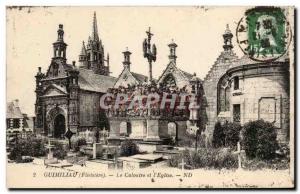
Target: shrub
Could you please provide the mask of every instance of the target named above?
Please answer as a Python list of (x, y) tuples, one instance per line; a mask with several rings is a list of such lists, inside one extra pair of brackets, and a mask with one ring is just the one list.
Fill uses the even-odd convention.
[(24, 139), (18, 139), (18, 143), (15, 145), (13, 147), (10, 153), (9, 158), (9, 159), (18, 161), (22, 159), (20, 158), (23, 156), (29, 156), (36, 157), (45, 156), (46, 154), (46, 150), (44, 141), (41, 139), (33, 137), (28, 137)]
[(84, 138), (79, 138), (75, 140), (73, 147), (74, 151), (78, 152), (79, 150), (80, 152), (80, 147), (84, 145), (87, 145), (86, 139)]
[(213, 147), (217, 148), (220, 147), (225, 146), (225, 135), (224, 130), (220, 122), (218, 121), (215, 125), (213, 135), (213, 139), (212, 141)]
[(122, 156), (129, 156), (134, 155), (139, 153), (139, 149), (136, 143), (131, 140), (126, 140), (121, 143), (120, 154)]
[(282, 170), (289, 169), (290, 166), (288, 165), (290, 164), (288, 159), (279, 159), (277, 158), (272, 160), (266, 161), (265, 161), (255, 158), (256, 159), (246, 160), (243, 162), (243, 166), (245, 169), (252, 170), (270, 169)]
[(53, 157), (60, 159), (64, 159), (67, 155), (68, 145), (65, 144), (61, 142), (55, 141), (51, 142), (51, 144), (55, 146), (54, 147), (52, 150), (53, 150)]
[(225, 124), (224, 125), (225, 141), (225, 146), (228, 147), (234, 147), (236, 146), (238, 141), (239, 141), (239, 135), (242, 128), (240, 124), (235, 122), (230, 122)]
[(177, 145), (181, 147), (194, 147), (195, 145), (195, 136), (191, 135), (186, 132), (185, 135), (184, 135), (181, 137), (180, 138)]
[(213, 147), (217, 148), (225, 146), (228, 147), (234, 147), (236, 146), (238, 141), (239, 141), (239, 136), (241, 129), (242, 128), (240, 124), (235, 122), (227, 122), (224, 124), (223, 125), (218, 121), (215, 125), (215, 127), (213, 135), (213, 139), (212, 144), (213, 142)]
[(269, 160), (274, 158), (275, 156), (275, 152), (278, 147), (277, 139), (277, 136), (274, 125), (272, 123), (261, 120), (256, 120), (258, 121), (251, 121), (247, 123), (244, 125), (243, 134), (243, 144), (247, 157), (251, 159), (256, 157), (256, 158), (264, 160)]
[(211, 149), (201, 148), (196, 151), (190, 151), (186, 150), (181, 154), (176, 155), (172, 156), (168, 162), (169, 166), (174, 167), (178, 167), (179, 165), (182, 161), (182, 155), (184, 158), (184, 162), (185, 164), (190, 166), (193, 168), (204, 168), (209, 169), (213, 168), (216, 169), (220, 169), (224, 168), (229, 169), (237, 168), (238, 166), (238, 160), (237, 155), (232, 154), (232, 150), (224, 148), (218, 149), (213, 148)]

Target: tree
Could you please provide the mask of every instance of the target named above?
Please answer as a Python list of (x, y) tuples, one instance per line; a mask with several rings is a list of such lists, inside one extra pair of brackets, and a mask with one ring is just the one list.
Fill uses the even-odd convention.
[(243, 134), (243, 141), (242, 141), (247, 157), (252, 158), (256, 158), (260, 159), (265, 160), (273, 159), (275, 157), (275, 153), (278, 147), (277, 136), (274, 125), (272, 123), (264, 121), (265, 120), (258, 120), (256, 121), (251, 121), (247, 123), (244, 125)]

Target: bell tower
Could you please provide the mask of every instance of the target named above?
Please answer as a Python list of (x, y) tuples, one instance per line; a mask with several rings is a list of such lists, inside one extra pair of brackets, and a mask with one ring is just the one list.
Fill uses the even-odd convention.
[(60, 60), (64, 62), (65, 64), (66, 60), (66, 49), (67, 45), (64, 41), (64, 34), (63, 25), (61, 24), (59, 24), (59, 27), (57, 31), (57, 41), (53, 43), (53, 56), (52, 60)]
[(224, 42), (224, 46), (223, 44), (224, 51), (231, 51), (233, 47), (232, 42), (233, 35), (230, 30), (229, 27), (229, 26), (227, 23), (225, 33), (223, 34)]
[(130, 72), (130, 63), (131, 65), (130, 58), (131, 53), (132, 54), (129, 50), (128, 52), (128, 48), (127, 47), (126, 51), (123, 52), (124, 55), (124, 59), (123, 63), (124, 69), (127, 68)]
[(177, 58), (176, 53), (176, 49), (177, 45), (172, 38), (172, 42), (168, 45), (170, 50), (170, 53), (168, 57), (169, 57), (170, 62), (174, 62), (176, 65), (176, 60)]
[(81, 52), (79, 56), (80, 68), (84, 68), (93, 70), (96, 74), (104, 75), (108, 76), (110, 72), (109, 71), (109, 58), (108, 56), (106, 60), (104, 54), (104, 47), (100, 38), (99, 39), (97, 21), (96, 13), (94, 12), (92, 27), (92, 32), (90, 36), (88, 37), (88, 41), (86, 46), (83, 44)]

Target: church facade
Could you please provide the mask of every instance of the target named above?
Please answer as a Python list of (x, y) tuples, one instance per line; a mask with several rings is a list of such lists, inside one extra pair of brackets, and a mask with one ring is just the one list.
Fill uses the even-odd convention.
[(64, 138), (65, 133), (69, 129), (74, 133), (78, 134), (85, 131), (96, 131), (101, 112), (99, 104), (101, 96), (106, 93), (107, 89), (113, 86), (116, 79), (109, 75), (109, 56), (105, 60), (103, 46), (98, 34), (96, 15), (94, 15), (93, 22), (93, 30), (91, 36), (89, 36), (87, 46), (83, 42), (81, 52), (79, 56), (79, 68), (75, 65), (75, 61), (71, 64), (67, 63), (66, 53), (67, 49), (67, 45), (64, 41), (64, 34), (63, 25), (60, 24), (57, 33), (57, 41), (53, 43), (53, 55), (48, 69), (46, 73), (42, 73), (40, 66), (35, 77), (36, 79), (36, 102), (35, 106), (36, 120), (35, 127), (38, 133), (57, 138)]
[[(57, 138), (63, 137), (67, 129), (77, 134), (87, 131), (94, 131), (99, 129), (98, 122), (107, 118), (109, 123), (107, 129), (109, 133), (108, 139), (112, 142), (120, 142), (124, 137), (142, 141), (157, 142), (163, 143), (172, 140), (177, 141), (181, 139), (188, 133), (194, 133), (199, 129), (200, 134), (205, 134), (206, 140), (211, 141), (213, 137), (214, 126), (217, 121), (224, 121), (237, 122), (242, 125), (249, 121), (261, 119), (274, 123), (278, 133), (278, 139), (283, 142), (288, 141), (290, 128), (289, 110), (289, 60), (284, 56), (272, 62), (260, 62), (254, 61), (245, 56), (239, 58), (234, 52), (232, 43), (233, 35), (228, 26), (223, 34), (224, 43), (222, 51), (203, 80), (192, 74), (179, 69), (181, 64), (177, 64), (176, 43), (172, 41), (168, 46), (170, 51), (168, 64), (157, 80), (152, 79), (152, 66), (148, 67), (150, 74), (147, 76), (131, 71), (130, 50), (124, 51), (123, 69), (118, 78), (110, 77), (109, 66), (109, 56), (105, 57), (102, 43), (98, 35), (96, 15), (94, 15), (92, 35), (88, 38), (87, 45), (83, 42), (79, 58), (79, 67), (67, 63), (66, 54), (67, 45), (63, 39), (63, 25), (59, 25), (57, 41), (53, 43), (53, 57), (46, 73), (42, 73), (40, 67), (36, 77), (36, 128), (40, 133)], [(160, 100), (150, 105), (144, 106), (144, 101), (140, 100), (141, 104), (134, 103), (130, 106), (131, 102), (138, 100), (134, 97), (144, 97), (150, 95), (160, 96)], [(128, 101), (114, 109), (118, 93), (128, 97)], [(102, 95), (109, 95), (105, 102), (113, 106), (104, 110), (99, 107)], [(180, 94), (196, 97), (192, 99), (187, 97), (184, 105), (186, 109), (175, 109), (181, 102)], [(165, 107), (161, 108), (162, 99), (169, 102), (175, 96), (174, 109), (167, 103)], [(190, 104), (196, 104), (198, 108), (191, 108)]]

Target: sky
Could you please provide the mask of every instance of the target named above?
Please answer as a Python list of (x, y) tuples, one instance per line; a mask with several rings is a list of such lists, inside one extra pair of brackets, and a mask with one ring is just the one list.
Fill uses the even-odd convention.
[(153, 34), (152, 42), (157, 46), (157, 60), (153, 64), (153, 77), (158, 78), (167, 65), (169, 52), (168, 44), (173, 40), (177, 45), (177, 67), (190, 73), (196, 73), (199, 78), (203, 79), (222, 51), (223, 39), (222, 35), (228, 23), (234, 36), (233, 40), (234, 52), (241, 57), (242, 53), (236, 42), (235, 33), (238, 21), (243, 17), (246, 7), (119, 7), (97, 7), (35, 7), (7, 8), (6, 13), (6, 70), (7, 102), (18, 98), (22, 112), (34, 116), (35, 91), (35, 77), (38, 67), (42, 67), (42, 72), (46, 72), (53, 56), (52, 43), (56, 41), (58, 25), (64, 24), (64, 41), (68, 44), (67, 51), (67, 61), (70, 65), (73, 60), (77, 61), (83, 41), (87, 42), (88, 37), (92, 31), (93, 12), (96, 11), (98, 26), (99, 36), (104, 46), (105, 54), (109, 53), (111, 75), (117, 77), (122, 71), (123, 52), (127, 46), (131, 54), (131, 71), (147, 75), (149, 67), (147, 61), (143, 56), (142, 43), (146, 35), (145, 31), (150, 27)]

